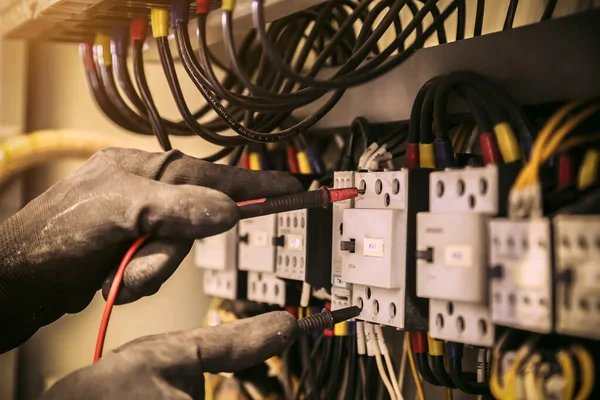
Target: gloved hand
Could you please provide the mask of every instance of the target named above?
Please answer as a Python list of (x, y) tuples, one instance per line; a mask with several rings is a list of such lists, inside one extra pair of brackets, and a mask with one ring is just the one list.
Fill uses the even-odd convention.
[(294, 341), (299, 334), (296, 319), (286, 312), (273, 312), (223, 325), (145, 337), (133, 341), (107, 354), (95, 364), (75, 372), (56, 383), (44, 396), (42, 400), (67, 399), (85, 399), (89, 400), (110, 399), (146, 400), (159, 399), (204, 399), (204, 382), (203, 373), (236, 372), (261, 362), (280, 353)]
[(78, 312), (87, 306), (100, 286), (106, 297), (116, 267), (128, 248), (136, 238), (149, 233), (152, 237), (138, 252), (128, 267), (116, 303), (127, 303), (156, 292), (164, 281), (172, 274), (190, 250), (194, 240), (227, 231), (237, 223), (239, 216), (236, 201), (279, 195), (301, 190), (300, 184), (288, 174), (276, 172), (254, 172), (202, 161), (185, 155), (178, 151), (151, 153), (130, 149), (106, 149), (96, 154), (73, 175), (57, 183), (0, 226), (0, 325), (10, 327), (0, 342), (0, 353), (17, 346), (27, 339), (39, 328), (54, 321), (64, 314)]

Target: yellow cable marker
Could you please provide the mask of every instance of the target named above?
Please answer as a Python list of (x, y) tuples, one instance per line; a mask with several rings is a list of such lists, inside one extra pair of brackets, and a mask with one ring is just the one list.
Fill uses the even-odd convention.
[(580, 169), (578, 179), (578, 188), (583, 189), (588, 188), (596, 182), (598, 174), (598, 170), (600, 166), (600, 150), (596, 149), (588, 149), (585, 154)]
[(347, 321), (342, 321), (344, 322), (339, 323), (334, 326), (334, 335), (337, 336), (348, 336), (348, 325)]
[(95, 51), (98, 62), (101, 66), (112, 66), (112, 58), (110, 49), (111, 45), (111, 36), (102, 33), (98, 33), (95, 37), (94, 43), (96, 47)]
[(258, 153), (253, 152), (249, 154), (249, 169), (252, 170), (257, 170), (255, 171), (261, 170), (261, 166), (260, 159)]
[(443, 356), (444, 352), (444, 342), (441, 340), (436, 339), (431, 337), (428, 332), (427, 336), (428, 344), (428, 351), (431, 356)]
[(236, 0), (222, 0), (222, 10), (225, 11), (234, 11), (234, 10), (236, 6)]
[(521, 159), (521, 154), (519, 144), (516, 136), (510, 124), (506, 122), (498, 124), (494, 126), (494, 130), (495, 134), (500, 150), (502, 156), (505, 163), (513, 162)]
[(299, 169), (301, 174), (311, 174), (312, 170), (310, 166), (310, 163), (306, 154), (304, 151), (298, 151), (297, 154), (297, 158)]
[(436, 168), (435, 154), (434, 143), (429, 143), (425, 144), (421, 143), (419, 145), (419, 166), (422, 168)]
[(168, 36), (169, 28), (169, 12), (167, 9), (157, 8), (151, 8), (151, 21), (152, 33), (154, 38), (164, 37)]

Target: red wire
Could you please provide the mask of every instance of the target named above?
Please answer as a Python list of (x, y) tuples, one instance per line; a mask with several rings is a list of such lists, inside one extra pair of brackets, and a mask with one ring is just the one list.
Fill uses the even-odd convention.
[(96, 362), (101, 358), (105, 340), (107, 328), (116, 297), (120, 286), (122, 282), (125, 270), (132, 258), (149, 236), (145, 235), (134, 242), (123, 258), (118, 268), (109, 291), (106, 302), (98, 333), (93, 361)]

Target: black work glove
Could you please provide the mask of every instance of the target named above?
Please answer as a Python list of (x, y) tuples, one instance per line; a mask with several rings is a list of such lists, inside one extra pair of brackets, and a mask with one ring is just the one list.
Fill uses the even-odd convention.
[(203, 373), (236, 372), (261, 362), (282, 352), (299, 334), (296, 319), (286, 312), (280, 311), (217, 326), (144, 337), (133, 341), (107, 354), (95, 364), (77, 371), (56, 383), (44, 396), (42, 400), (67, 399), (86, 399), (90, 400), (109, 399), (145, 400), (160, 399), (204, 399), (204, 382)]
[(128, 248), (137, 237), (150, 234), (151, 238), (138, 252), (128, 267), (116, 303), (126, 303), (155, 293), (161, 285), (175, 270), (190, 250), (194, 240), (227, 231), (237, 223), (240, 216), (235, 202), (268, 196), (279, 195), (301, 190), (299, 183), (288, 174), (276, 172), (254, 172), (198, 160), (176, 151), (153, 153), (130, 149), (107, 149), (97, 153), (73, 175), (57, 183), (0, 226), (0, 325), (4, 327), (0, 341), (0, 353), (17, 346), (30, 337), (37, 329), (54, 321), (64, 314), (79, 312), (87, 306), (99, 288), (107, 295), (115, 269)]

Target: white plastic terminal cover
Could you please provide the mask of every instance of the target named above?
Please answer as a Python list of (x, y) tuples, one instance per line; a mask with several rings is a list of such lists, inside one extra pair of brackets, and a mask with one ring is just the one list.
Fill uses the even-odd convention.
[(418, 213), (417, 218), (417, 251), (430, 253), (430, 259), (418, 258), (417, 263), (417, 294), (420, 297), (487, 304), (487, 259), (486, 254), (488, 217), (480, 214), (438, 213)]
[(275, 252), (275, 247), (273, 244), (273, 239), (276, 235), (277, 215), (268, 215), (239, 221), (239, 269), (247, 271), (268, 272), (274, 272), (276, 259)]
[(194, 257), (195, 265), (200, 268), (218, 270), (237, 270), (237, 255), (238, 225), (224, 233), (206, 238), (195, 242)]
[[(343, 231), (342, 242), (354, 241), (354, 251), (344, 251), (342, 257), (343, 264), (342, 271), (342, 279), (346, 282), (375, 286), (385, 288), (398, 288), (403, 287), (405, 282), (406, 238), (406, 213), (399, 210), (347, 209), (343, 213)], [(337, 246), (342, 246), (340, 241)]]
[(490, 165), (483, 167), (469, 167), (458, 170), (448, 170), (430, 173), (430, 212), (435, 213), (448, 213), (452, 212), (469, 213), (479, 213), (493, 215), (498, 214), (498, 170), (496, 165)]

